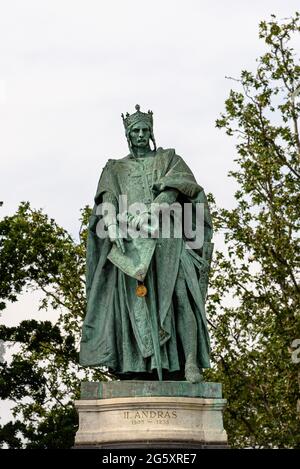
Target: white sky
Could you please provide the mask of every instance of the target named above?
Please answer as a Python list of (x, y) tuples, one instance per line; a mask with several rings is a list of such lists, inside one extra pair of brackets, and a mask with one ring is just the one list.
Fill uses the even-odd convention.
[(214, 122), (222, 110), (232, 82), (224, 76), (238, 76), (242, 68), (255, 69), (255, 59), (263, 50), (263, 42), (258, 40), (258, 22), (274, 12), (281, 18), (289, 16), (299, 7), (299, 1), (289, 0), (225, 0), (206, 1), (200, 0), (153, 0), (148, 3), (136, 0), (84, 1), (51, 0), (1, 1), (0, 2), (0, 152), (1, 160), (0, 199), (5, 202), (0, 214), (13, 213), (21, 200), (29, 200), (35, 208), (41, 207), (76, 236), (78, 229), (79, 208), (92, 202), (99, 174), (107, 158), (120, 158), (128, 154), (120, 114), (127, 111), (132, 112), (136, 103), (140, 103), (143, 111), (151, 108), (154, 112), (156, 140), (159, 146), (174, 147), (192, 168), (198, 181), (206, 190), (214, 193), (220, 205), (231, 204), (234, 189), (233, 182), (226, 176), (234, 157), (234, 141), (215, 128)]
[[(0, 216), (14, 213), (20, 201), (29, 200), (34, 208), (41, 208), (76, 237), (79, 229), (79, 208), (92, 203), (100, 172), (108, 158), (121, 158), (128, 153), (120, 113), (133, 112), (137, 102), (143, 110), (153, 109), (154, 115), (155, 135), (158, 146), (174, 148), (187, 162), (206, 192), (213, 192), (219, 205), (232, 206), (235, 184), (227, 176), (235, 156), (234, 141), (215, 128), (214, 122), (224, 108), (224, 101), (234, 83), (226, 80), (225, 76), (237, 77), (242, 69), (255, 69), (255, 59), (264, 51), (264, 43), (258, 39), (258, 22), (274, 13), (281, 19), (291, 16), (299, 7), (299, 0), (183, 0), (153, 0), (146, 2), (134, 0), (0, 0), (0, 198), (5, 204), (0, 210)], [(41, 316), (36, 310), (36, 301), (26, 294), (22, 301), (9, 307), (3, 314), (3, 320), (8, 324), (16, 324), (21, 319)]]

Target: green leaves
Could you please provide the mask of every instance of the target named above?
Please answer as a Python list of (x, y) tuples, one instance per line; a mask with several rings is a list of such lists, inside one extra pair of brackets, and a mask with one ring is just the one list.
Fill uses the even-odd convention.
[(1, 372), (0, 379), (0, 395), (1, 399), (5, 399), (10, 398), (18, 401), (26, 396), (29, 396), (39, 403), (43, 403), (45, 396), (45, 392), (44, 387), (46, 378), (43, 375), (43, 370), (35, 366), (35, 364), (26, 359), (22, 359), (20, 356), (16, 356), (10, 366), (6, 363), (0, 363), (0, 368)]
[[(0, 221), (0, 296), (2, 308), (9, 302), (17, 301), (19, 294), (26, 290), (38, 290), (44, 294), (40, 302), (41, 320), (24, 320), (16, 327), (0, 326), (0, 339), (7, 345), (13, 345), (13, 355), (9, 361), (0, 363), (0, 397), (14, 402), (13, 414), (19, 418), (0, 428), (0, 445), (7, 445), (12, 448), (22, 447), (43, 448), (63, 448), (72, 446), (77, 426), (77, 416), (72, 403), (79, 396), (79, 387), (81, 379), (107, 379), (105, 372), (84, 370), (78, 364), (78, 352), (82, 321), (85, 313), (85, 256), (86, 228), (90, 210), (87, 206), (81, 212), (82, 225), (79, 242), (74, 241), (68, 233), (40, 210), (33, 210), (28, 203), (22, 203), (15, 214)], [(47, 311), (48, 318), (53, 310), (57, 310), (59, 316), (56, 321), (42, 321), (43, 311)]]
[(212, 325), (214, 370), (207, 372), (208, 378), (223, 381), (225, 394), (229, 402), (226, 419), (226, 423), (231, 445), (239, 447), (300, 447), (300, 431), (296, 408), (299, 391), (297, 377), (299, 371), (290, 359), (290, 343), (300, 334), (300, 287), (299, 283), (300, 263), (299, 229), (300, 211), (299, 187), (300, 179), (300, 151), (298, 126), (300, 107), (300, 100), (290, 98), (299, 83), (299, 60), (295, 56), (290, 44), (293, 34), (300, 31), (299, 16), (297, 12), (294, 17), (278, 24), (274, 15), (270, 22), (261, 22), (259, 36), (265, 40), (268, 50), (259, 60), (256, 72), (242, 71), (240, 79), (234, 81), (239, 84), (241, 90), (232, 91), (225, 103), (225, 111), (215, 125), (225, 130), (227, 134), (236, 136), (237, 155), (236, 159), (237, 169), (229, 174), (240, 184), (236, 195), (236, 207), (232, 210), (214, 209), (215, 226), (223, 231), (226, 245), (225, 253), (216, 253), (208, 307), (208, 317)]

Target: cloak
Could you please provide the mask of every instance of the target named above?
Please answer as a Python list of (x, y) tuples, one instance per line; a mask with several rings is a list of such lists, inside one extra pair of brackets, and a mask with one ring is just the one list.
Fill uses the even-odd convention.
[[(156, 368), (154, 349), (152, 324), (154, 319), (160, 350), (161, 364), (163, 369), (171, 372), (180, 370), (183, 366), (182, 346), (176, 328), (178, 314), (184, 314), (184, 308), (178, 306), (173, 293), (179, 276), (185, 279), (186, 291), (183, 303), (192, 308), (197, 324), (197, 360), (200, 368), (210, 368), (210, 348), (205, 311), (205, 300), (207, 291), (208, 277), (213, 247), (212, 240), (212, 222), (204, 190), (197, 183), (189, 167), (174, 149), (157, 148), (153, 163), (152, 177), (143, 195), (148, 198), (150, 190), (151, 197), (148, 201), (154, 201), (162, 193), (171, 189), (178, 191), (177, 203), (182, 205), (187, 202), (191, 203), (193, 230), (199, 222), (196, 205), (200, 203), (204, 205), (204, 238), (201, 247), (188, 249), (185, 237), (158, 238), (144, 281), (149, 293), (144, 297), (136, 296), (137, 279), (125, 273), (108, 259), (113, 245), (108, 237), (102, 239), (97, 236), (97, 224), (102, 216), (97, 214), (97, 206), (103, 202), (105, 194), (110, 194), (117, 206), (119, 195), (126, 193), (130, 196), (132, 190), (136, 192), (141, 185), (132, 186), (135, 162), (131, 155), (118, 160), (109, 160), (101, 174), (95, 198), (95, 205), (89, 221), (87, 246), (86, 275), (87, 310), (83, 325), (80, 352), (80, 364), (84, 366), (106, 366), (117, 373), (148, 372)], [(189, 340), (189, 331), (187, 331), (185, 340)]]

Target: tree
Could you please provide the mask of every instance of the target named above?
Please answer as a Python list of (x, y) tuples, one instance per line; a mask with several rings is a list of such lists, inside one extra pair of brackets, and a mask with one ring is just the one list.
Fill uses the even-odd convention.
[(297, 376), (300, 366), (291, 362), (291, 342), (300, 336), (299, 234), (300, 216), (300, 142), (298, 125), (300, 108), (300, 65), (292, 47), (293, 36), (300, 31), (299, 16), (297, 12), (294, 17), (279, 23), (273, 14), (269, 22), (261, 21), (258, 35), (266, 42), (267, 52), (257, 60), (257, 69), (255, 73), (244, 70), (237, 82), (238, 90), (232, 90), (225, 104), (225, 111), (216, 122), (217, 127), (225, 130), (228, 135), (236, 137), (237, 147), (236, 169), (229, 174), (240, 184), (235, 196), (237, 206), (232, 210), (215, 210), (215, 226), (224, 232), (227, 252), (216, 252), (208, 311), (212, 329), (214, 369), (210, 374), (210, 378), (222, 381), (228, 404), (226, 416), (226, 424), (232, 446), (277, 447), (300, 447), (300, 423), (296, 408), (299, 392)]
[[(0, 326), (0, 340), (18, 345), (10, 363), (6, 362), (0, 363), (0, 398), (15, 401), (13, 412), (17, 419), (1, 427), (0, 432), (1, 443), (13, 448), (23, 447), (60, 448), (72, 446), (77, 426), (77, 418), (73, 403), (74, 399), (79, 398), (79, 389), (80, 381), (85, 379), (106, 380), (107, 374), (93, 370), (83, 370), (78, 364), (78, 347), (82, 321), (85, 311), (85, 295), (84, 286), (86, 229), (82, 228), (79, 242), (75, 242), (67, 232), (39, 210), (31, 210), (29, 203), (22, 203), (15, 214), (0, 221), (0, 264), (1, 268), (0, 289), (0, 308), (4, 309), (7, 301), (16, 302), (19, 294), (26, 289), (38, 289), (44, 293), (40, 306), (41, 310), (60, 310), (58, 322), (29, 320), (23, 321), (16, 327)], [(82, 212), (81, 225), (86, 227), (90, 210), (86, 207)]]

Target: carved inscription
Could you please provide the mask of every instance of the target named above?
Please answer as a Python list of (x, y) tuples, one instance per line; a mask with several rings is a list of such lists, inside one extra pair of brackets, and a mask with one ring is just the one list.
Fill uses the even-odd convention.
[(147, 423), (152, 424), (169, 424), (171, 419), (177, 419), (177, 414), (176, 410), (169, 409), (167, 410), (148, 410), (138, 409), (140, 410), (128, 411), (123, 411), (123, 418), (130, 421), (132, 425), (147, 424)]

